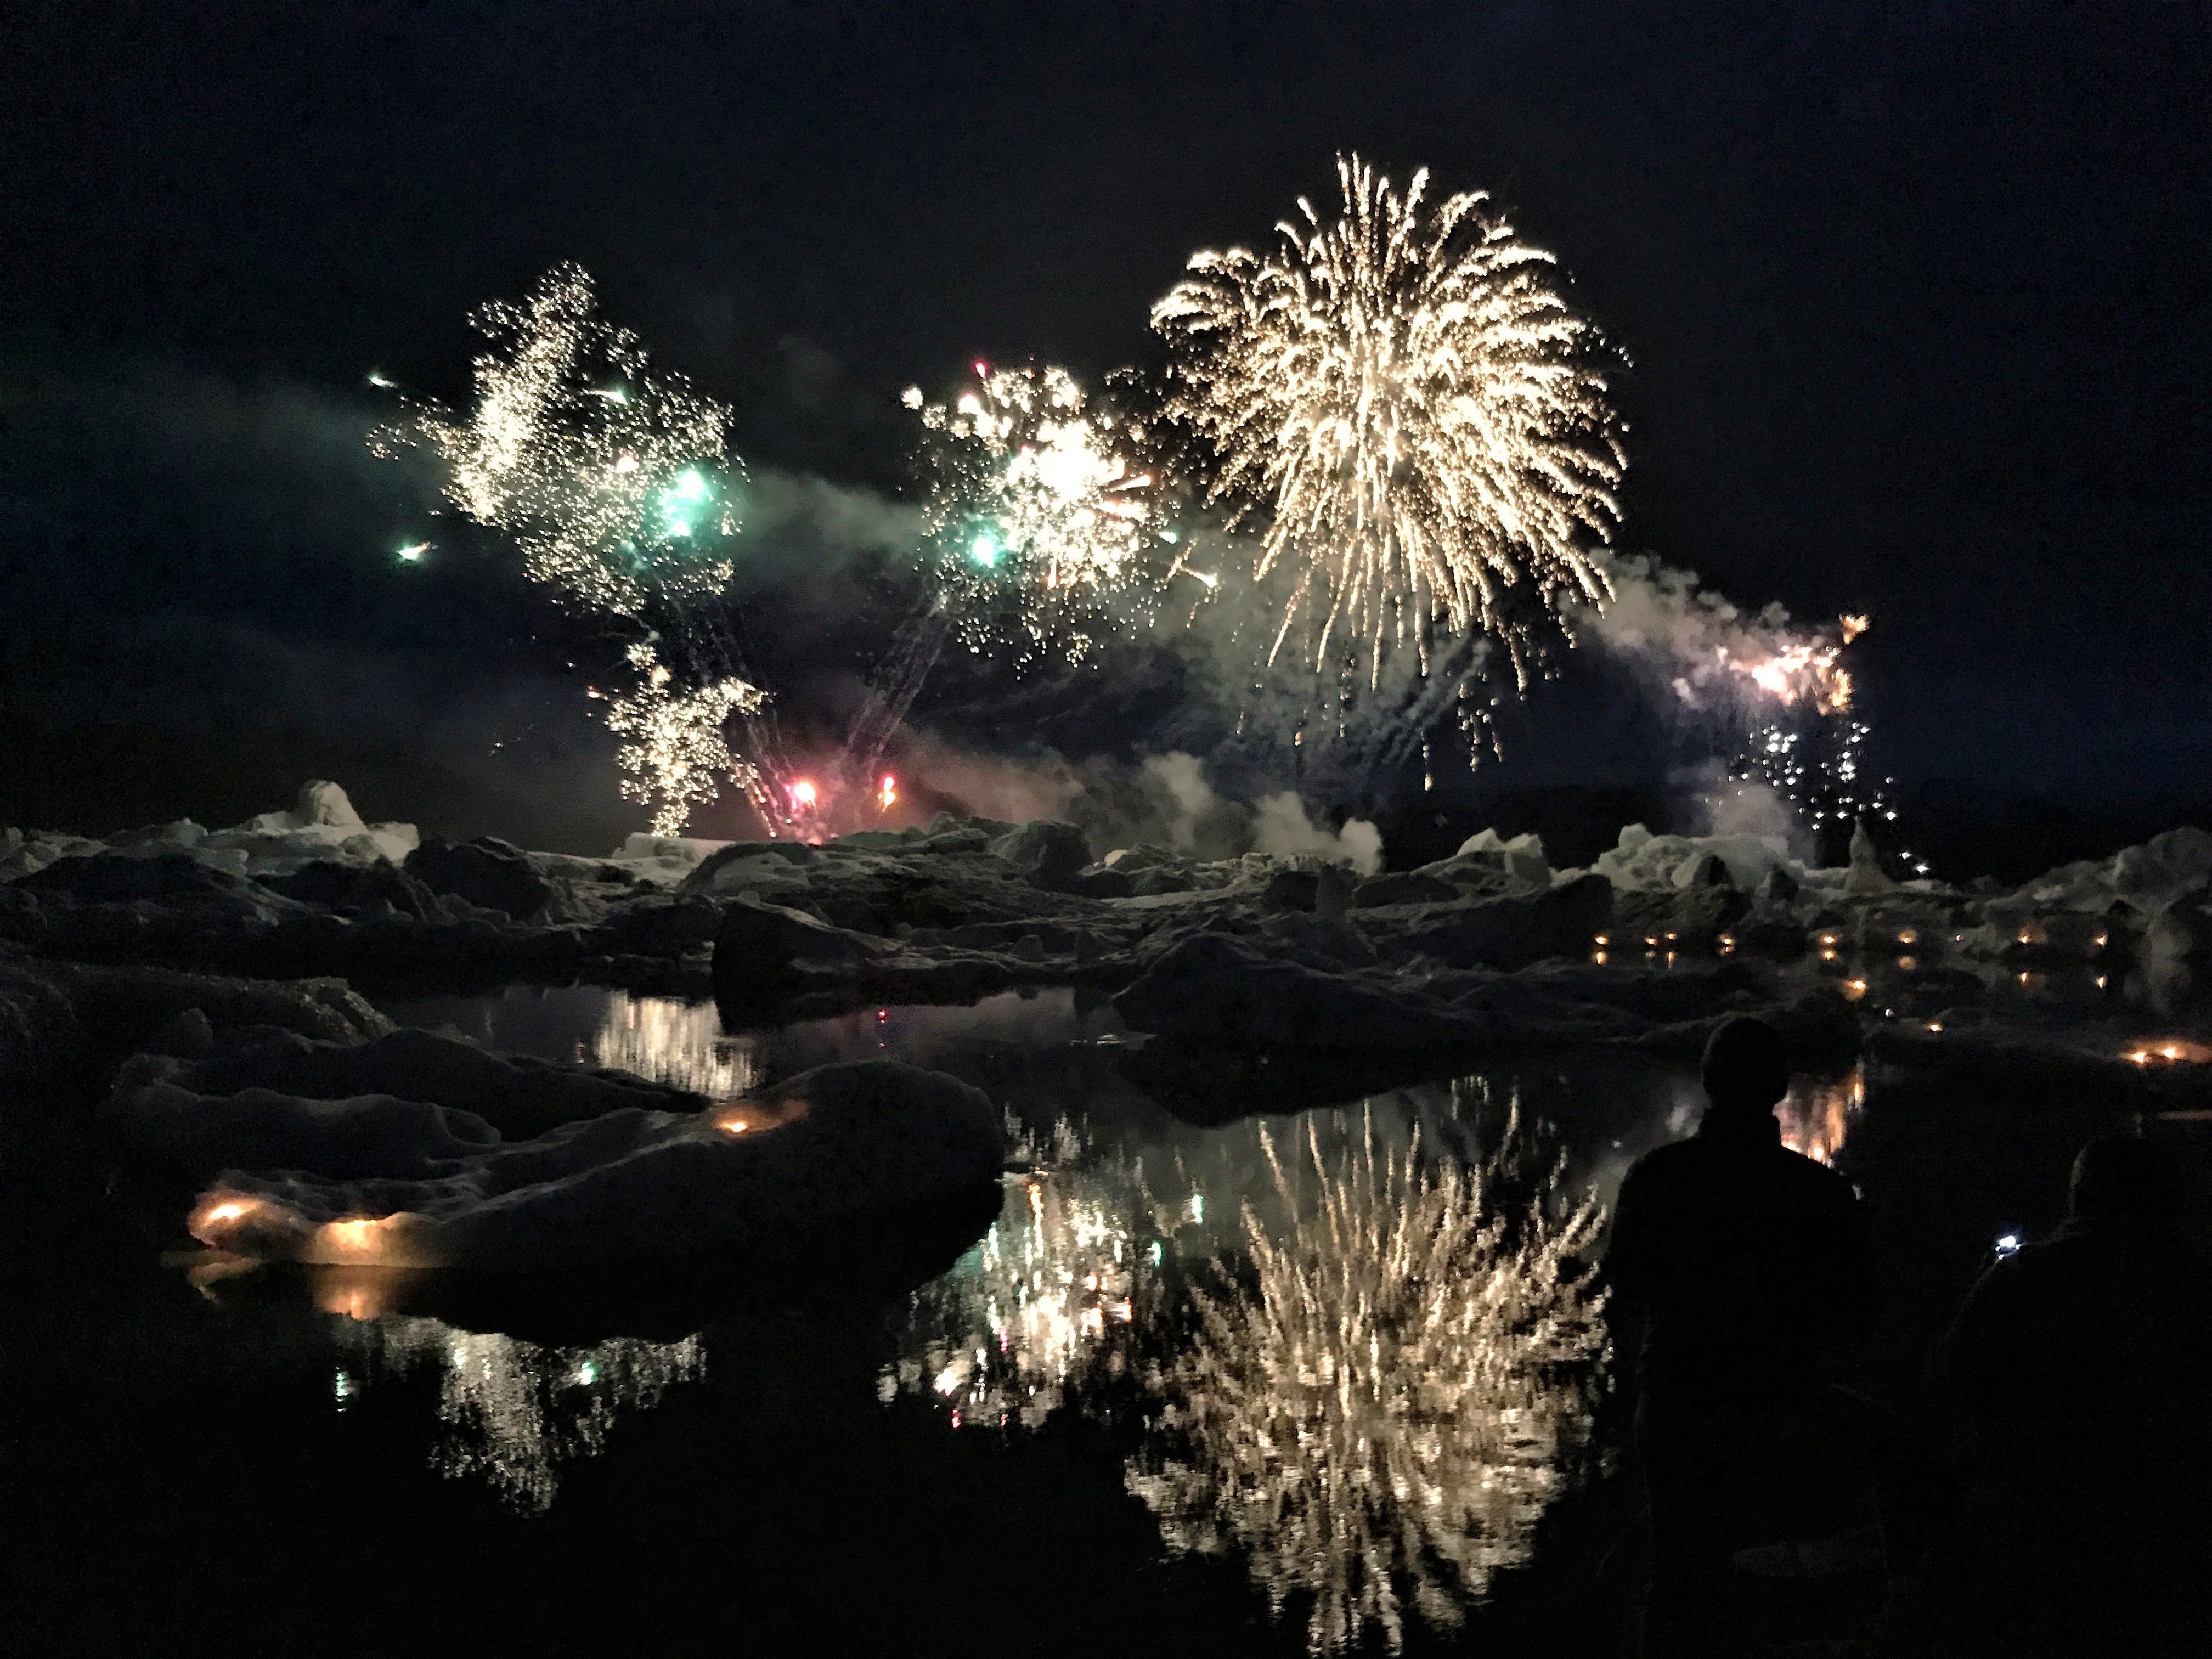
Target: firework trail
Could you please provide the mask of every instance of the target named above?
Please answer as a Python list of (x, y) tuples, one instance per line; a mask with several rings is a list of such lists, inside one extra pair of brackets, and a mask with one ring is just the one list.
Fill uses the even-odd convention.
[(1307, 1125), (1307, 1181), (1293, 1180), (1263, 1131), (1261, 1141), (1290, 1222), (1279, 1234), (1244, 1212), (1252, 1273), (1224, 1296), (1201, 1298), (1196, 1339), (1164, 1372), (1172, 1451), (1132, 1461), (1127, 1483), (1157, 1515), (1170, 1547), (1201, 1552), (1235, 1547), (1279, 1616), (1291, 1598), (1310, 1598), (1308, 1645), (1317, 1655), (1352, 1648), (1378, 1626), (1395, 1651), (1403, 1642), (1406, 1593), (1430, 1624), (1455, 1628), (1496, 1571), (1527, 1558), (1534, 1526), (1562, 1482), (1559, 1455), (1583, 1436), (1606, 1349), (1601, 1297), (1578, 1259), (1593, 1244), (1602, 1218), (1594, 1199), (1566, 1206), (1557, 1172), (1518, 1214), (1495, 1191), (1519, 1155), (1511, 1127), (1499, 1152), (1479, 1165), (1420, 1173), (1417, 1151), (1378, 1157), (1370, 1119), (1360, 1141), (1332, 1158)]
[(1219, 458), (1208, 499), (1268, 512), (1255, 574), (1287, 567), (1294, 573), (1269, 654), (1271, 661), (1297, 623), (1317, 614), (1308, 657), (1324, 664), (1340, 628), (1364, 645), (1372, 682), (1389, 644), (1410, 642), (1425, 664), (1436, 628), (1459, 638), (1480, 630), (1505, 642), (1524, 688), (1538, 622), (1555, 622), (1562, 600), (1601, 601), (1605, 580), (1588, 546), (1606, 538), (1620, 515), (1613, 491), (1625, 466), (1604, 377), (1588, 363), (1603, 342), (1546, 279), (1553, 256), (1524, 242), (1473, 192), (1425, 207), (1425, 170), (1402, 195), (1355, 156), (1339, 159), (1343, 217), (1328, 225), (1302, 199), (1303, 224), (1280, 223), (1280, 246), (1264, 256), (1240, 248), (1194, 256), (1188, 276), (1154, 306), (1152, 322), (1176, 350), (1178, 391), (1170, 410), (1201, 434)]
[(844, 745), (840, 771), (848, 782), (873, 778), (886, 747), (898, 730), (943, 652), (952, 630), (952, 615), (941, 594), (931, 594), (894, 635), (891, 647), (872, 678), (861, 708), (853, 722)]
[(420, 399), (403, 398), (408, 418), (376, 434), (371, 446), (381, 455), (423, 443), (447, 463), (446, 497), (465, 517), (510, 537), (528, 574), (574, 611), (618, 618), (644, 636), (625, 653), (639, 678), (635, 690), (608, 696), (610, 726), (629, 739), (619, 750), (626, 797), (653, 807), (655, 834), (680, 831), (694, 804), (713, 799), (728, 781), (761, 806), (769, 795), (757, 764), (731, 753), (722, 730), (732, 714), (744, 715), (752, 753), (762, 753), (763, 695), (744, 672), (721, 598), (733, 570), (730, 545), (739, 527), (735, 496), (745, 474), (726, 444), (727, 411), (678, 375), (653, 370), (638, 337), (602, 318), (591, 276), (572, 263), (551, 270), (522, 302), (491, 301), (471, 319), (489, 345), (473, 363), (474, 398), (465, 417)]

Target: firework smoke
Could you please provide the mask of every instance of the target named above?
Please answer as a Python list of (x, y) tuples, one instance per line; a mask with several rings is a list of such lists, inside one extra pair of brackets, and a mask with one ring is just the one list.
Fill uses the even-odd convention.
[(1589, 616), (1588, 629), (1601, 643), (1665, 684), (1677, 712), (1729, 734), (1728, 775), (1766, 786), (1789, 802), (1813, 831), (1848, 825), (1866, 815), (1895, 816), (1865, 750), (1872, 728), (1855, 707), (1856, 686), (1844, 659), (1845, 649), (1870, 625), (1868, 617), (1846, 615), (1821, 629), (1798, 627), (1778, 603), (1751, 614), (1701, 586), (1696, 575), (1645, 556), (1627, 555), (1602, 561), (1612, 600)]
[(1255, 574), (1287, 565), (1294, 573), (1268, 659), (1303, 617), (1319, 613), (1308, 659), (1323, 665), (1340, 626), (1364, 645), (1371, 684), (1389, 644), (1410, 642), (1425, 665), (1435, 627), (1459, 639), (1481, 629), (1507, 642), (1524, 686), (1535, 624), (1568, 598), (1591, 604), (1606, 597), (1602, 574), (1586, 545), (1605, 538), (1620, 515), (1613, 492), (1625, 464), (1603, 376), (1588, 364), (1601, 340), (1545, 279), (1553, 256), (1519, 240), (1507, 222), (1482, 210), (1483, 193), (1462, 193), (1425, 209), (1425, 170), (1402, 195), (1354, 155), (1338, 160), (1343, 216), (1328, 226), (1302, 199), (1303, 224), (1280, 223), (1281, 246), (1264, 256), (1240, 248), (1194, 256), (1189, 276), (1155, 305), (1152, 321), (1176, 351), (1179, 392), (1171, 410), (1209, 441), (1221, 462), (1207, 499), (1269, 512)]
[(1201, 1297), (1196, 1340), (1164, 1373), (1173, 1454), (1133, 1460), (1128, 1485), (1154, 1511), (1172, 1548), (1240, 1550), (1278, 1615), (1292, 1597), (1310, 1598), (1308, 1645), (1317, 1655), (1351, 1648), (1378, 1626), (1395, 1650), (1403, 1643), (1405, 1590), (1430, 1624), (1455, 1627), (1495, 1571), (1526, 1558), (1534, 1525), (1559, 1486), (1559, 1452), (1582, 1435), (1605, 1349), (1601, 1301), (1581, 1261), (1601, 1224), (1595, 1199), (1564, 1205), (1558, 1171), (1521, 1214), (1507, 1215), (1494, 1187), (1516, 1153), (1510, 1127), (1502, 1152), (1481, 1165), (1420, 1174), (1417, 1150), (1378, 1157), (1370, 1119), (1359, 1142), (1331, 1158), (1307, 1125), (1308, 1196), (1261, 1137), (1290, 1222), (1279, 1236), (1245, 1210), (1253, 1281), (1218, 1297)]

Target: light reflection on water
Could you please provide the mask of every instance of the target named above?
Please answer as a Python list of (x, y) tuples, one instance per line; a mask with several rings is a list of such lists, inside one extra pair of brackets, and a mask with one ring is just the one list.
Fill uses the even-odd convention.
[(611, 994), (591, 1048), (598, 1064), (693, 1091), (720, 1102), (750, 1093), (762, 1080), (754, 1039), (748, 1036), (725, 1036), (712, 1003), (688, 1003), (674, 998), (630, 995), (618, 991)]
[[(829, 1060), (884, 1054), (974, 1077), (1008, 1108), (1012, 1149), (999, 1220), (952, 1269), (912, 1293), (876, 1380), (881, 1401), (918, 1401), (963, 1433), (1025, 1434), (1067, 1408), (1135, 1428), (1142, 1441), (1123, 1473), (1171, 1552), (1232, 1551), (1278, 1615), (1302, 1620), (1317, 1652), (1402, 1638), (1409, 1617), (1453, 1627), (1502, 1571), (1529, 1559), (1539, 1520), (1589, 1465), (1586, 1429), (1606, 1360), (1599, 1301), (1582, 1278), (1602, 1210), (1637, 1155), (1692, 1127), (1703, 1100), (1682, 1069), (1566, 1060), (1387, 1091), (1351, 1106), (1200, 1127), (1172, 1120), (1116, 1072), (1111, 1009), (1081, 1008), (1065, 993), (991, 998), (974, 1008), (874, 1009), (743, 1037), (723, 1037), (709, 1006), (601, 990), (591, 1002), (566, 991), (561, 1021), (596, 1060), (714, 1095), (738, 1093)], [(704, 1367), (701, 1341), (557, 1351), (383, 1319), (403, 1363), (443, 1365), (439, 1468), (491, 1480), (526, 1509), (550, 1504), (562, 1462), (597, 1452), (618, 1412), (647, 1408)], [(1799, 1079), (1778, 1112), (1786, 1144), (1827, 1162), (1843, 1147), (1863, 1097), (1856, 1075), (1832, 1083)], [(1512, 1122), (1548, 1130), (1575, 1161), (1532, 1170), (1504, 1139)], [(482, 1030), (495, 1048), (544, 1023), (544, 1006), (516, 1001)], [(579, 1380), (586, 1364), (628, 1391)]]
[(434, 1367), (441, 1386), (436, 1413), (441, 1428), (429, 1449), (429, 1464), (447, 1478), (483, 1480), (518, 1510), (541, 1514), (554, 1503), (563, 1464), (600, 1454), (615, 1422), (623, 1413), (651, 1410), (678, 1383), (696, 1382), (705, 1374), (705, 1352), (698, 1335), (670, 1344), (618, 1336), (588, 1347), (548, 1347), (501, 1334), (465, 1332), (429, 1316), (383, 1316), (363, 1321), (348, 1316), (336, 1320), (342, 1364), (333, 1378), (333, 1401), (339, 1410), (349, 1409), (374, 1382)]
[(1000, 1220), (953, 1271), (916, 1293), (878, 1395), (932, 1397), (955, 1428), (1034, 1430), (1061, 1406), (1141, 1419), (1148, 1432), (1124, 1473), (1128, 1489), (1151, 1508), (1171, 1553), (1237, 1551), (1278, 1617), (1297, 1602), (1316, 1652), (1355, 1646), (1375, 1629), (1399, 1645), (1408, 1602), (1431, 1626), (1455, 1627), (1498, 1571), (1528, 1559), (1538, 1520), (1567, 1483), (1566, 1460), (1584, 1441), (1606, 1349), (1601, 1309), (1583, 1263), (1603, 1217), (1588, 1182), (1528, 1164), (1516, 1102), (1487, 1154), (1474, 1146), (1480, 1122), (1510, 1097), (1480, 1078), (1379, 1097), (1352, 1109), (1232, 1125), (1154, 1151), (1158, 1184), (1127, 1154), (1091, 1147), (1064, 1121), (1054, 1127), (1051, 1158), (1010, 1182)]

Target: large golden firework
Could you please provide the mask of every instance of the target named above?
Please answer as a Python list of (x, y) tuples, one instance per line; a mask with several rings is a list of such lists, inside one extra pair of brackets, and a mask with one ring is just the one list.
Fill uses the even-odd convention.
[(1213, 498), (1271, 509), (1256, 574), (1286, 563), (1296, 571), (1269, 660), (1302, 617), (1318, 614), (1310, 656), (1319, 664), (1340, 626), (1365, 641), (1376, 676), (1388, 643), (1408, 640), (1425, 659), (1433, 624), (1462, 636), (1480, 629), (1504, 640), (1525, 684), (1530, 630), (1569, 598), (1601, 602), (1606, 579), (1589, 553), (1620, 518), (1614, 491), (1625, 464), (1604, 376), (1592, 363), (1602, 339), (1548, 280), (1553, 256), (1525, 242), (1473, 191), (1425, 207), (1425, 169), (1403, 194), (1355, 155), (1338, 159), (1343, 216), (1327, 225), (1302, 198), (1303, 223), (1279, 223), (1280, 246), (1265, 255), (1238, 248), (1194, 255), (1188, 276), (1153, 307), (1152, 323), (1178, 353), (1175, 410), (1218, 452)]

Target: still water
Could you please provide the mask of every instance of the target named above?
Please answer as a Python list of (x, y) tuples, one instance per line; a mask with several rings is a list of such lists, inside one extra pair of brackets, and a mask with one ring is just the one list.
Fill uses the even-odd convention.
[[(1574, 1608), (1591, 1552), (1574, 1516), (1611, 1459), (1592, 1426), (1605, 1379), (1601, 1325), (1573, 1289), (1633, 1158), (1694, 1125), (1698, 1096), (1686, 1073), (1634, 1061), (1522, 1064), (1307, 1110), (1194, 1115), (1133, 1060), (1141, 1043), (1067, 993), (994, 998), (972, 1008), (888, 1007), (764, 1033), (725, 1034), (712, 1007), (592, 988), (513, 988), (499, 995), (392, 1004), (403, 1023), (455, 1029), (499, 1048), (619, 1066), (716, 1096), (738, 1095), (832, 1060), (885, 1055), (964, 1076), (1005, 1108), (1012, 1152), (999, 1214), (952, 1262), (889, 1291), (754, 1287), (690, 1329), (560, 1335), (470, 1328), (392, 1309), (374, 1280), (191, 1282), (161, 1253), (178, 1242), (174, 1198), (137, 1192), (63, 1126), (11, 1124), (6, 1151), (40, 1195), (10, 1225), (11, 1384), (43, 1432), (11, 1437), (0, 1477), (46, 1516), (9, 1595), (9, 1652), (130, 1644), (187, 1619), (210, 1650), (322, 1632), (349, 1652), (648, 1642), (659, 1650), (1033, 1651), (1417, 1650), (1453, 1636), (1496, 1652), (1578, 1650)], [(1862, 1104), (1852, 1079), (1801, 1081), (1784, 1111), (1792, 1144), (1833, 1158), (1851, 1137)], [(1591, 1616), (1587, 1645), (1605, 1651), (1613, 1634)]]

